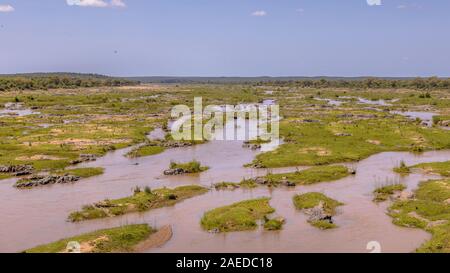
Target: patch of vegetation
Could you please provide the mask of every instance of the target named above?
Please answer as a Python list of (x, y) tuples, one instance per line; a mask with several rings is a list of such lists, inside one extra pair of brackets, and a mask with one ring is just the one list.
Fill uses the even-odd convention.
[(416, 198), (411, 200), (397, 200), (389, 209), (389, 215), (394, 218), (394, 224), (406, 227), (413, 227), (423, 229), (432, 234), (432, 239), (421, 246), (416, 252), (437, 253), (450, 253), (450, 180), (433, 180), (421, 183), (415, 193)]
[[(433, 124), (436, 125), (443, 125), (450, 126), (448, 123), (449, 120), (450, 122), (450, 115), (435, 115), (437, 116), (433, 116)], [(443, 124), (444, 123), (446, 124)]]
[(394, 193), (399, 192), (400, 192), (406, 189), (406, 186), (402, 184), (394, 184), (385, 186), (375, 189), (374, 192), (373, 192), (375, 196), (373, 200), (375, 202), (383, 202), (388, 200)]
[(165, 148), (160, 146), (152, 145), (144, 145), (133, 150), (126, 155), (131, 158), (136, 158), (150, 156), (154, 155), (159, 154), (165, 151)]
[(0, 92), (0, 107), (9, 104), (20, 104), (14, 107), (26, 109), (39, 113), (25, 116), (2, 116), (0, 124), (0, 165), (32, 165), (36, 171), (58, 171), (66, 168), (79, 159), (81, 155), (88, 154), (98, 156), (103, 156), (108, 152), (147, 141), (147, 133), (164, 119), (155, 115), (162, 115), (170, 109), (167, 100), (152, 101), (147, 98), (155, 95), (156, 91), (148, 90), (141, 90), (137, 92), (130, 86), (131, 90), (119, 88), (76, 89), (76, 91), (64, 90), (40, 91)]
[(301, 194), (303, 195), (297, 195), (293, 197), (294, 206), (299, 210), (301, 210), (313, 208), (317, 206), (322, 202), (324, 203), (324, 207), (326, 212), (331, 214), (334, 215), (337, 207), (344, 205), (344, 204), (326, 196), (325, 194), (314, 192), (310, 192), (312, 193)]
[(85, 168), (69, 169), (55, 172), (56, 175), (72, 175), (77, 176), (83, 178), (87, 178), (95, 176), (102, 175), (104, 172), (104, 168), (99, 167), (97, 168)]
[(425, 163), (416, 165), (411, 167), (412, 168), (418, 168), (422, 169), (427, 172), (438, 174), (445, 177), (450, 177), (450, 161), (445, 161), (447, 162), (441, 162)]
[(258, 138), (254, 140), (250, 140), (248, 143), (250, 144), (254, 144), (258, 145), (270, 143), (271, 142), (270, 140), (266, 140), (259, 138)]
[(265, 229), (270, 231), (281, 230), (285, 221), (283, 221), (285, 220), (280, 218), (277, 218), (273, 219), (266, 219), (264, 226)]
[(401, 174), (407, 174), (411, 173), (411, 171), (409, 167), (408, 167), (404, 161), (401, 161), (399, 167), (393, 168), (394, 172)]
[(265, 216), (274, 212), (275, 211), (269, 204), (270, 198), (262, 198), (260, 199), (249, 200), (214, 209), (205, 213), (201, 220), (201, 224), (204, 229), (209, 231), (228, 232), (249, 230), (256, 229), (258, 220), (263, 220)]
[(0, 173), (0, 180), (8, 179), (12, 177), (10, 174), (2, 173)]
[(292, 112), (286, 115), (307, 115), (308, 119), (287, 118), (280, 123), (280, 134), (285, 142), (276, 150), (258, 155), (253, 165), (260, 167), (273, 168), (278, 167), (316, 165), (323, 165), (341, 162), (349, 162), (358, 161), (380, 152), (389, 151), (409, 151), (420, 152), (429, 150), (444, 149), (450, 148), (450, 141), (449, 132), (438, 128), (423, 128), (403, 117), (384, 114), (378, 112), (360, 111), (349, 113), (334, 111), (330, 113), (314, 114)]
[(256, 188), (257, 186), (257, 185), (254, 179), (243, 179), (239, 184), (240, 187), (242, 188), (249, 189)]
[(216, 190), (233, 190), (241, 187), (239, 185), (238, 183), (228, 182), (221, 182), (213, 185)]
[(309, 223), (313, 226), (322, 230), (333, 229), (338, 227), (337, 225), (328, 221), (324, 220), (320, 220), (316, 221), (309, 221)]
[(99, 218), (112, 217), (134, 212), (141, 212), (163, 207), (172, 206), (186, 199), (191, 198), (205, 193), (209, 190), (200, 186), (183, 186), (173, 189), (164, 188), (155, 190), (146, 187), (143, 191), (139, 188), (135, 188), (132, 196), (120, 199), (112, 200), (107, 200), (91, 205), (84, 206), (81, 211), (74, 212), (70, 214), (68, 219), (73, 222), (95, 219)]
[[(293, 201), (294, 205), (296, 209), (305, 211), (306, 210), (315, 208), (322, 205), (323, 213), (332, 216), (336, 215), (336, 208), (345, 204), (328, 197), (324, 194), (315, 192), (308, 193), (294, 196)], [(307, 221), (312, 225), (318, 228), (323, 229), (331, 229), (337, 227), (335, 224), (328, 220), (317, 219), (311, 220), (311, 219)]]
[(320, 166), (314, 167), (301, 171), (293, 173), (277, 174), (270, 174), (265, 177), (268, 179), (270, 185), (279, 185), (284, 179), (297, 185), (306, 185), (313, 184), (321, 182), (326, 182), (333, 181), (341, 179), (350, 175), (350, 173), (347, 167), (340, 165), (332, 166)]
[(65, 252), (69, 242), (77, 242), (80, 244), (82, 253), (102, 253), (125, 252), (132, 252), (134, 247), (140, 242), (148, 238), (153, 233), (157, 231), (146, 224), (141, 225), (132, 225), (109, 229), (102, 230), (61, 240), (50, 244), (40, 246), (24, 251), (26, 253), (60, 253)]
[(222, 182), (214, 184), (213, 187), (217, 190), (234, 190), (239, 188), (250, 189), (258, 187), (254, 179), (243, 179), (240, 183), (228, 182)]
[(184, 173), (198, 173), (203, 172), (209, 169), (210, 168), (206, 166), (202, 166), (200, 162), (195, 160), (190, 162), (184, 163), (171, 162), (170, 165), (170, 169), (174, 170), (177, 169), (183, 170)]

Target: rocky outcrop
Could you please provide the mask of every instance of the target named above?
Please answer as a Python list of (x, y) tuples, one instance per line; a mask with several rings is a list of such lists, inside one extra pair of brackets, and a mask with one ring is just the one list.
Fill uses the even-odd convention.
[(264, 169), (265, 167), (262, 163), (258, 162), (256, 162), (246, 165), (246, 167), (257, 169)]
[(326, 212), (324, 203), (322, 202), (320, 202), (316, 207), (309, 209), (305, 210), (305, 214), (307, 214), (309, 216), (308, 221), (313, 223), (315, 222), (322, 221), (326, 221), (330, 223), (331, 224), (333, 224), (332, 214)]
[(352, 134), (348, 133), (336, 133), (335, 136), (342, 137), (349, 137), (354, 136)]
[(192, 143), (188, 142), (174, 142), (172, 141), (168, 142), (164, 142), (159, 145), (165, 148), (178, 148), (189, 147), (193, 145)]
[(28, 175), (32, 173), (34, 169), (33, 166), (29, 165), (11, 165), (7, 166), (0, 166), (0, 173), (8, 173), (16, 175), (14, 176), (19, 176)]
[[(296, 185), (296, 183), (292, 182), (285, 177), (282, 177), (281, 180), (277, 181), (276, 180), (276, 185), (280, 184), (289, 187), (295, 187)], [(254, 179), (254, 181), (255, 183), (261, 185), (266, 185), (271, 184), (272, 186), (275, 185), (270, 183), (274, 181), (271, 181), (265, 177), (258, 177)]]
[(174, 169), (169, 169), (164, 171), (164, 175), (170, 176), (186, 174), (187, 173), (186, 170), (185, 170), (181, 168), (178, 168)]
[(5, 109), (8, 110), (16, 111), (19, 110), (23, 110), (25, 107), (23, 103), (6, 103), (4, 106)]
[(208, 233), (215, 234), (221, 233), (219, 232), (221, 231), (217, 228), (212, 228), (214, 229), (208, 230)]
[(282, 180), (281, 182), (284, 186), (291, 187), (296, 187), (296, 183), (290, 181), (286, 179)]
[(98, 155), (88, 154), (81, 154), (78, 159), (74, 160), (70, 162), (73, 166), (74, 165), (86, 162), (96, 161), (98, 157), (96, 156)]
[(64, 175), (60, 176), (54, 175), (35, 175), (37, 176), (32, 176), (28, 178), (20, 180), (16, 183), (15, 187), (18, 188), (28, 188), (41, 186), (55, 184), (64, 184), (76, 182), (80, 180), (81, 178), (77, 176), (69, 175)]
[(415, 196), (413, 192), (405, 190), (406, 191), (404, 191), (397, 193), (393, 196), (394, 198), (399, 200), (404, 201), (410, 200), (415, 198)]
[(258, 177), (254, 179), (254, 182), (257, 184), (261, 185), (265, 185), (269, 183), (268, 179), (267, 179), (264, 177)]
[(248, 148), (252, 150), (257, 150), (261, 149), (262, 145), (260, 144), (252, 144), (251, 142), (247, 141), (245, 141), (242, 147), (244, 148)]
[(378, 117), (377, 115), (373, 114), (360, 114), (356, 116), (357, 118), (362, 119), (373, 119)]
[(446, 120), (442, 121), (439, 121), (438, 124), (443, 127), (450, 127), (450, 120)]
[(343, 114), (337, 115), (337, 118), (350, 118), (354, 117), (354, 115), (349, 113), (347, 113)]
[(320, 123), (320, 120), (306, 119), (305, 120), (304, 118), (303, 123)]

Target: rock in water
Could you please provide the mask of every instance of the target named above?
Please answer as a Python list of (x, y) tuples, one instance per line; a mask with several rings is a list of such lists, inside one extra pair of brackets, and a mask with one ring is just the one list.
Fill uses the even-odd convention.
[(25, 179), (19, 180), (15, 186), (17, 188), (26, 188), (35, 187), (53, 184), (65, 184), (79, 181), (81, 178), (77, 176), (69, 175), (58, 176), (52, 175), (46, 175), (44, 176), (40, 175), (36, 175)]
[(324, 203), (320, 201), (319, 205), (313, 208), (306, 210), (305, 211), (306, 214), (309, 215), (308, 221), (311, 222), (323, 221), (327, 221), (331, 224), (333, 224), (333, 222), (332, 215), (326, 212), (324, 207)]
[(7, 166), (0, 166), (0, 173), (10, 173), (16, 175), (14, 176), (19, 176), (28, 175), (32, 173), (34, 169), (33, 166), (29, 165), (11, 165)]
[(177, 175), (185, 174), (186, 172), (185, 170), (180, 168), (175, 168), (177, 169), (169, 169), (164, 171), (164, 175), (170, 176)]

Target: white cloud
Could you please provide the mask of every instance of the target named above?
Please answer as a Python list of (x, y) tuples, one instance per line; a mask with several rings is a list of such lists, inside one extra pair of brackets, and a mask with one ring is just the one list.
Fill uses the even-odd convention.
[(378, 6), (382, 5), (382, 1), (380, 0), (367, 0), (367, 4), (370, 6)]
[(124, 0), (110, 0), (112, 1), (108, 2), (105, 0), (66, 0), (67, 4), (70, 6), (91, 7), (103, 8), (110, 7), (119, 7), (123, 8), (127, 6), (126, 5), (123, 1)]
[(305, 12), (304, 11), (304, 9), (303, 8), (299, 8), (295, 10), (298, 12), (301, 13)]
[(0, 12), (8, 13), (9, 12), (13, 12), (15, 10), (13, 6), (9, 5), (0, 5)]
[(409, 4), (411, 5), (401, 4), (403, 5), (398, 5), (397, 8), (400, 9), (420, 9), (423, 7), (417, 4)]
[(267, 12), (263, 10), (258, 10), (256, 11), (251, 14), (252, 16), (256, 16), (260, 17), (268, 15), (267, 14)]
[(117, 7), (126, 7), (126, 4), (122, 1), (124, 0), (111, 0), (111, 5)]

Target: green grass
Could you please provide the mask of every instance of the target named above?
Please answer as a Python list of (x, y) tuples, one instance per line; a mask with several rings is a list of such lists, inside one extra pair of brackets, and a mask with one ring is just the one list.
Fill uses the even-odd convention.
[(396, 201), (389, 209), (389, 214), (393, 219), (394, 224), (401, 226), (418, 228), (423, 229), (432, 234), (432, 239), (417, 249), (417, 252), (438, 253), (444, 252), (450, 254), (450, 180), (433, 180), (421, 183), (415, 193), (416, 199), (404, 201), (400, 200)]
[(71, 169), (63, 170), (55, 172), (56, 175), (72, 175), (77, 176), (83, 178), (87, 178), (95, 176), (102, 175), (104, 172), (104, 168), (99, 167), (97, 168), (83, 168)]
[(88, 205), (83, 207), (81, 211), (74, 212), (69, 215), (69, 221), (76, 222), (87, 220), (110, 217), (112, 217), (134, 212), (141, 212), (163, 207), (172, 206), (181, 201), (206, 193), (209, 190), (200, 186), (183, 186), (172, 189), (164, 188), (151, 191), (149, 188), (142, 190), (140, 188), (136, 188), (133, 195), (129, 197), (113, 200), (105, 200), (99, 204)]
[(239, 188), (248, 189), (252, 189), (257, 187), (257, 185), (253, 179), (243, 179), (242, 181), (238, 183), (230, 182), (222, 182), (214, 184), (213, 187), (217, 190), (234, 190)]
[(298, 185), (308, 185), (317, 183), (322, 182), (326, 182), (333, 181), (341, 179), (350, 175), (350, 173), (347, 167), (340, 165), (335, 166), (320, 166), (314, 167), (301, 171), (293, 173), (277, 174), (270, 174), (265, 177), (271, 182), (269, 184), (273, 185), (277, 185), (283, 180), (287, 180)]
[(450, 161), (446, 161), (448, 162), (441, 162), (425, 163), (416, 165), (411, 167), (412, 168), (419, 168), (424, 170), (428, 172), (435, 173), (445, 177), (450, 177)]
[(240, 187), (243, 188), (248, 189), (252, 189), (257, 187), (257, 185), (254, 179), (243, 179), (239, 184)]
[[(323, 203), (325, 212), (333, 216), (336, 214), (336, 208), (345, 204), (328, 197), (324, 194), (315, 192), (310, 192), (312, 193), (308, 193), (300, 195), (294, 195), (293, 202), (296, 209), (301, 210), (311, 209), (318, 206), (321, 202)], [(314, 221), (309, 223), (317, 228), (324, 229), (329, 229), (336, 228), (336, 225), (327, 221), (323, 221)]]
[(324, 203), (326, 212), (331, 214), (334, 215), (337, 207), (344, 205), (344, 204), (326, 196), (325, 194), (314, 192), (310, 192), (312, 193), (308, 193), (294, 196), (293, 200), (295, 208), (299, 210), (300, 210), (313, 208), (317, 206), (322, 202)]
[(322, 230), (332, 229), (337, 228), (337, 225), (328, 221), (318, 220), (320, 221), (316, 221), (310, 222), (311, 225)]
[(407, 174), (411, 173), (411, 172), (410, 168), (406, 165), (404, 161), (401, 161), (399, 167), (394, 168), (393, 171), (400, 174)]
[[(71, 161), (78, 159), (80, 154), (94, 154), (102, 157), (109, 151), (127, 147), (139, 143), (145, 142), (147, 133), (161, 120), (157, 118), (149, 117), (149, 114), (159, 114), (168, 111), (168, 100), (149, 101), (144, 97), (155, 95), (155, 91), (143, 90), (138, 92), (112, 88), (101, 88), (97, 90), (92, 90), (87, 88), (74, 91), (63, 90), (37, 91), (3, 92), (0, 96), (1, 103), (14, 102), (17, 98), (27, 107), (35, 107), (42, 115), (33, 115), (21, 117), (2, 117), (2, 130), (0, 130), (0, 165), (13, 165), (28, 164), (33, 165), (36, 171), (59, 171), (71, 165)], [(51, 128), (43, 128), (38, 124), (50, 124)]]
[[(295, 83), (287, 84), (272, 84), (268, 87), (274, 91), (273, 95), (264, 94), (264, 87), (245, 84), (216, 85), (210, 84), (197, 85), (161, 86), (157, 91), (153, 88), (141, 89), (106, 88), (41, 91), (0, 92), (0, 105), (18, 100), (28, 107), (34, 107), (42, 114), (23, 117), (2, 117), (0, 136), (0, 165), (32, 164), (37, 171), (45, 170), (57, 171), (70, 166), (70, 162), (87, 153), (103, 156), (109, 151), (147, 142), (147, 134), (151, 129), (162, 126), (168, 118), (171, 107), (178, 104), (191, 105), (195, 96), (202, 96), (205, 104), (224, 104), (253, 103), (269, 98), (277, 100), (281, 106), (281, 115), (286, 118), (281, 122), (280, 130), (284, 143), (278, 150), (259, 155), (255, 161), (261, 167), (277, 167), (307, 165), (325, 165), (333, 163), (357, 161), (379, 152), (390, 151), (421, 151), (450, 148), (450, 132), (434, 128), (422, 128), (416, 123), (399, 116), (392, 117), (387, 113), (365, 110), (362, 105), (348, 103), (342, 106), (344, 110), (325, 108), (326, 102), (315, 101), (313, 97), (334, 98), (345, 95), (372, 99), (401, 99), (394, 103), (393, 108), (398, 109), (424, 105), (442, 109), (442, 118), (448, 116), (450, 101), (447, 91), (433, 90), (430, 98), (419, 98), (426, 91), (381, 89), (353, 89), (343, 90), (335, 88), (300, 88)], [(145, 147), (136, 151), (136, 156), (145, 156), (160, 152), (161, 148)], [(344, 113), (378, 115), (368, 119), (338, 117)], [(60, 158), (55, 160), (31, 159), (26, 158), (40, 155), (50, 156)], [(319, 123), (301, 123), (302, 119), (312, 119), (322, 121)], [(53, 124), (52, 128), (41, 128), (37, 124)], [(73, 140), (86, 140), (82, 146), (74, 144)], [(350, 136), (336, 136), (342, 133)], [(309, 107), (312, 103), (317, 107)], [(158, 94), (158, 100), (153, 97)]]
[(195, 160), (190, 162), (184, 163), (171, 162), (170, 165), (170, 169), (181, 169), (186, 173), (198, 173), (203, 172), (209, 169), (210, 168), (206, 166), (202, 166), (201, 163)]
[(239, 185), (238, 183), (228, 182), (221, 182), (213, 185), (213, 187), (217, 190), (233, 190), (241, 187)]
[(10, 174), (2, 173), (0, 173), (0, 180), (8, 179), (12, 177)]
[(260, 199), (249, 200), (214, 209), (205, 213), (201, 220), (201, 226), (206, 230), (214, 230), (216, 229), (221, 232), (232, 232), (237, 231), (252, 230), (257, 228), (257, 220), (263, 220), (265, 216), (274, 212), (275, 211), (269, 204), (270, 198), (262, 198)]
[(443, 115), (439, 116), (434, 116), (433, 119), (433, 124), (436, 125), (440, 125), (441, 122), (448, 121), (450, 120), (450, 115)]
[(130, 252), (132, 252), (135, 245), (144, 240), (150, 235), (157, 231), (145, 224), (140, 225), (130, 225), (117, 228), (107, 229), (85, 234), (62, 240), (49, 244), (36, 247), (25, 251), (27, 253), (57, 253), (64, 252), (69, 242), (77, 242), (81, 245), (89, 245), (92, 249), (88, 252), (97, 253)]
[(373, 201), (376, 202), (383, 202), (388, 200), (394, 193), (399, 192), (400, 192), (406, 189), (406, 186), (402, 184), (391, 184), (393, 185), (389, 185), (378, 188), (374, 190), (374, 197)]
[[(346, 119), (338, 115), (346, 113), (334, 111), (330, 113), (325, 112), (320, 114), (295, 113), (295, 115), (306, 114), (309, 118), (321, 121), (314, 123), (304, 123), (300, 118), (287, 118), (280, 123), (280, 134), (286, 142), (276, 150), (258, 155), (253, 164), (263, 167), (272, 168), (278, 167), (316, 165), (325, 165), (334, 163), (359, 161), (374, 154), (386, 151), (421, 151), (450, 148), (450, 132), (435, 128), (422, 128), (413, 122), (405, 120), (405, 118), (397, 116), (388, 118), (381, 113), (366, 111), (352, 112), (354, 117)], [(355, 117), (358, 115), (377, 115), (372, 118), (363, 119)], [(349, 136), (336, 136), (339, 134), (346, 134)]]
[(131, 158), (136, 158), (150, 156), (154, 155), (159, 154), (165, 151), (165, 148), (160, 146), (149, 145), (145, 145), (133, 150), (129, 153), (126, 155)]
[(267, 230), (272, 231), (277, 230), (281, 230), (283, 226), (284, 223), (285, 222), (279, 219), (270, 219), (265, 222), (264, 227)]

